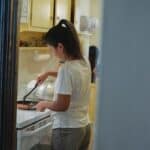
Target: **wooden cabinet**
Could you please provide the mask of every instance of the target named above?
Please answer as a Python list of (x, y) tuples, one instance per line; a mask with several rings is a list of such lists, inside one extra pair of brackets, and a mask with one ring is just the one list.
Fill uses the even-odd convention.
[[(21, 26), (20, 31), (32, 31), (43, 32), (47, 32), (49, 28), (53, 26), (54, 23), (55, 25), (62, 19), (72, 20), (71, 19), (71, 0), (22, 0), (21, 14), (21, 18), (20, 23), (21, 21)], [(55, 14), (55, 16), (53, 15)], [(55, 13), (54, 12), (55, 10)]]
[(29, 9), (28, 5), (29, 7), (29, 0), (23, 0), (21, 1), (21, 5), (20, 18), (20, 22), (23, 23), (28, 23), (29, 17), (28, 13)]
[[(54, 0), (28, 0), (28, 4), (29, 10), (28, 8), (28, 13), (26, 13), (26, 15), (28, 19), (26, 23), (23, 23), (21, 20), (21, 27), (20, 31), (32, 31), (47, 32), (50, 27), (52, 27), (53, 23), (53, 17), (54, 13), (53, 15), (54, 9)], [(22, 8), (25, 7), (23, 2), (22, 4)]]
[(35, 28), (35, 29), (39, 28), (44, 30), (45, 28), (46, 30), (49, 29), (53, 24), (53, 0), (32, 0), (31, 3), (31, 28)]
[(71, 0), (56, 0), (55, 9), (55, 24), (57, 24), (61, 19), (65, 19), (70, 20), (71, 16)]

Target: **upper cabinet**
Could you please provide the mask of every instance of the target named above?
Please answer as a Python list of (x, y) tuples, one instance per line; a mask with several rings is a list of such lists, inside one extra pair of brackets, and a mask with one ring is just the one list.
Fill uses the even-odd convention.
[(44, 30), (45, 28), (46, 30), (53, 25), (53, 0), (31, 0), (31, 28), (35, 28), (35, 29), (39, 28)]
[(53, 23), (54, 1), (55, 0), (22, 0), (21, 15), (21, 20), (20, 18), (21, 23), (21, 27), (20, 30), (23, 31), (33, 31), (46, 32), (51, 26), (52, 28)]
[(47, 32), (49, 28), (53, 26), (53, 24), (57, 24), (61, 19), (64, 19), (71, 20), (71, 0), (21, 0), (22, 2), (21, 12), (21, 16), (20, 23), (21, 21), (20, 31), (32, 31), (43, 32)]
[(20, 16), (21, 14), (20, 21), (22, 23), (27, 23), (29, 19), (29, 14), (28, 16), (29, 8), (29, 1), (27, 0), (22, 0), (21, 3), (22, 1), (21, 6), (21, 12)]
[(55, 9), (55, 24), (57, 24), (61, 19), (65, 19), (70, 20), (71, 18), (71, 0), (56, 0)]

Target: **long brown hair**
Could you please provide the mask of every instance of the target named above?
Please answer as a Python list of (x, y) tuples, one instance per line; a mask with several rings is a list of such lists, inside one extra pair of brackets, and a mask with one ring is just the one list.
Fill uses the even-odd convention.
[(47, 44), (51, 45), (55, 47), (57, 47), (58, 43), (59, 43), (63, 44), (65, 53), (68, 57), (69, 56), (74, 59), (83, 59), (82, 53), (81, 51), (80, 42), (76, 31), (74, 25), (70, 22), (64, 19), (62, 20), (55, 26), (50, 29), (46, 34), (44, 38)]

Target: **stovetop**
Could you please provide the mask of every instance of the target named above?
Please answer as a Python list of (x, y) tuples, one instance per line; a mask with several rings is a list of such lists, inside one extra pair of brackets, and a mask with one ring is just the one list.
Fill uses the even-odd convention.
[(25, 128), (25, 127), (30, 125), (46, 117), (49, 117), (51, 113), (50, 114), (50, 110), (48, 110), (48, 109), (43, 112), (41, 112), (30, 110), (21, 110), (17, 109), (17, 119), (16, 128), (18, 129)]

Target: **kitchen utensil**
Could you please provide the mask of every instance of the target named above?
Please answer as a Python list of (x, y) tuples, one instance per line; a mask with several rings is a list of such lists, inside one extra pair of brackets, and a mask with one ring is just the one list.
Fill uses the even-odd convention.
[(34, 87), (23, 97), (23, 101), (25, 102), (26, 98), (38, 87), (38, 83), (36, 83)]
[(49, 78), (50, 79), (45, 80), (40, 86), (39, 85), (35, 92), (35, 97), (36, 95), (37, 99), (44, 100), (52, 100), (53, 99), (54, 91), (54, 81)]
[(27, 101), (18, 101), (17, 103), (17, 107), (18, 109), (29, 110), (36, 110), (36, 108), (34, 106), (39, 102)]
[[(54, 79), (50, 77), (43, 82), (43, 83), (38, 86), (34, 92), (32, 92), (28, 98), (31, 100), (37, 101), (42, 100), (51, 100), (53, 99), (54, 91), (54, 87), (55, 79)], [(28, 93), (35, 85), (37, 81), (35, 80), (31, 80), (27, 85), (27, 88), (26, 89)]]
[(31, 110), (36, 110), (36, 108), (34, 106), (39, 102), (30, 101), (26, 101), (26, 98), (38, 87), (38, 83), (36, 83), (34, 87), (23, 97), (23, 102), (22, 100), (18, 101), (17, 102), (17, 107), (18, 109)]

